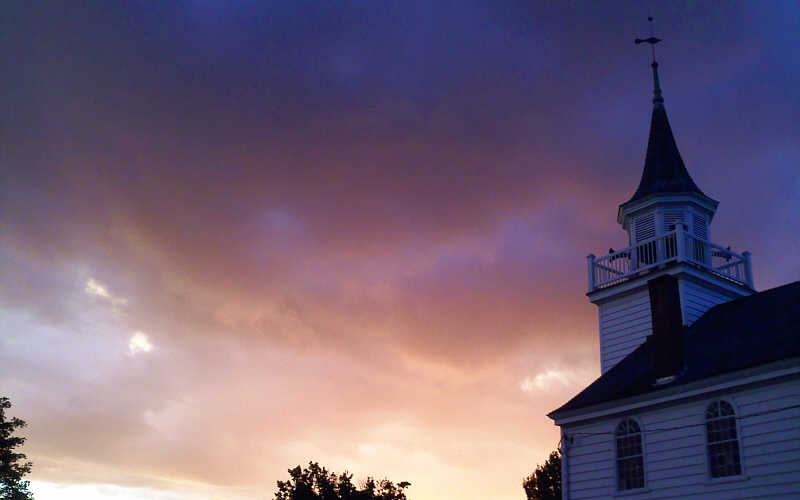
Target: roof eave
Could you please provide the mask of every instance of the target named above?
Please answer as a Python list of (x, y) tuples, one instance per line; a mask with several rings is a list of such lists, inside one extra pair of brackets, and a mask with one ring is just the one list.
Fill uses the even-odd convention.
[(740, 386), (786, 376), (800, 375), (800, 357), (792, 357), (743, 369), (718, 374), (684, 384), (680, 384), (680, 379), (670, 385), (655, 389), (645, 393), (586, 406), (565, 410), (557, 409), (546, 414), (558, 425), (582, 421), (622, 413), (637, 408), (688, 398), (697, 397), (719, 390)]
[(694, 203), (708, 212), (711, 220), (719, 204), (719, 202), (702, 193), (694, 192), (666, 192), (662, 193), (653, 193), (637, 199), (631, 199), (619, 205), (617, 220), (619, 224), (624, 225), (625, 218), (629, 214), (645, 208), (656, 203), (689, 201)]

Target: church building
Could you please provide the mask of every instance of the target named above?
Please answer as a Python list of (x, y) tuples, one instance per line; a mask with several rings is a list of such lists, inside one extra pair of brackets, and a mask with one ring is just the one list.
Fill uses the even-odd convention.
[[(654, 94), (649, 139), (641, 182), (632, 197), (619, 206), (617, 221), (629, 235), (629, 247), (598, 257), (588, 255), (588, 299), (599, 308), (601, 376), (572, 399), (548, 415), (561, 429), (563, 499), (662, 498), (800, 498), (800, 281), (758, 293), (754, 287), (749, 253), (712, 243), (711, 226), (718, 204), (697, 186), (684, 165), (668, 121), (658, 77), (658, 63), (653, 61)], [(658, 39), (636, 40), (655, 44)]]

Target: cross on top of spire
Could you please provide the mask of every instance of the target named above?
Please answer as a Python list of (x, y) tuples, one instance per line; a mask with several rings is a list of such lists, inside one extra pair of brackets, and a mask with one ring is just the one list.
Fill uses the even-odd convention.
[(653, 102), (655, 108), (663, 107), (664, 100), (661, 93), (659, 79), (657, 70), (658, 64), (655, 58), (655, 45), (662, 40), (653, 36), (653, 17), (649, 16), (648, 19), (650, 26), (651, 36), (646, 39), (637, 38), (634, 40), (635, 44), (647, 43), (651, 45), (652, 53), (652, 62), (651, 66), (653, 70), (654, 86), (654, 95)]

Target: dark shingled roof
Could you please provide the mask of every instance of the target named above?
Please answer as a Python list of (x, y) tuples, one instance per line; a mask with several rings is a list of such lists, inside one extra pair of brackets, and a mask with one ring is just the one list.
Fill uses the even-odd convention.
[(624, 205), (656, 193), (681, 193), (694, 192), (706, 196), (698, 187), (691, 178), (685, 166), (677, 147), (665, 110), (662, 105), (657, 105), (653, 109), (651, 121), (650, 132), (644, 168), (640, 183), (632, 198), (623, 204)]
[(706, 378), (781, 360), (800, 356), (800, 281), (715, 306), (689, 327), (684, 327), (685, 351), (686, 358), (683, 371), (673, 383), (654, 388), (653, 348), (655, 344), (650, 337), (640, 346), (567, 403), (550, 413), (551, 418), (557, 413), (584, 408), (597, 404), (647, 393), (653, 393)]

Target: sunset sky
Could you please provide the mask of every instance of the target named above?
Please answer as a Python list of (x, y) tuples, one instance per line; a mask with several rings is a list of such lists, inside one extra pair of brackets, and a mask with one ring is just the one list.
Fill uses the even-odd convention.
[(638, 186), (645, 154), (652, 97), (649, 48), (633, 45), (635, 36), (650, 36), (646, 18), (655, 15), (662, 86), (671, 123), (686, 166), (701, 190), (721, 203), (710, 230), (711, 240), (736, 251), (751, 250), (758, 290), (800, 280), (800, 7), (797, 2), (686, 2), (419, 1), (186, 1), (176, 2), (10, 2), (0, 18), (0, 120), (0, 393), (14, 403), (9, 413), (27, 420), (25, 451), (35, 465), (30, 477), (37, 499), (271, 500), (276, 480), (288, 477), (287, 468), (313, 460), (336, 471), (410, 481), (410, 500), (523, 500), (521, 480), (557, 446), (558, 430), (545, 415), (600, 375), (596, 309), (586, 298), (586, 255), (626, 246), (615, 212)]

